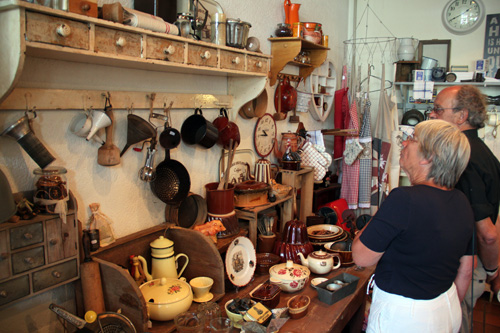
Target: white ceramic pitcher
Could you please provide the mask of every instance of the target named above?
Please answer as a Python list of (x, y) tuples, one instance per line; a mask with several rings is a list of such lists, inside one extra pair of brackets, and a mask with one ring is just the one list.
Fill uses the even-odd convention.
[(418, 44), (418, 40), (414, 38), (400, 38), (399, 41), (400, 46), (399, 47), (397, 53), (398, 51), (398, 59), (401, 61), (411, 61), (414, 59), (415, 51), (415, 46), (417, 42)]

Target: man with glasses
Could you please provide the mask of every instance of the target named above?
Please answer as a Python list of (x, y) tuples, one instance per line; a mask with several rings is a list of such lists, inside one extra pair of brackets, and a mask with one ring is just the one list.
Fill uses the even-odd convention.
[(456, 188), (462, 191), (468, 198), (473, 210), (476, 223), (476, 237), (479, 260), (470, 286), (462, 306), (463, 315), (462, 332), (468, 332), (470, 327), (470, 315), (477, 300), (483, 293), (485, 287), (484, 282), (489, 281), (500, 287), (500, 279), (498, 275), (499, 255), (499, 237), (495, 225), (498, 219), (500, 200), (500, 163), (488, 147), (478, 136), (478, 129), (483, 128), (487, 117), (484, 97), (476, 87), (469, 85), (446, 87), (436, 97), (433, 108), (429, 116), (430, 119), (442, 119), (457, 126), (468, 138), (471, 148), (471, 156), (467, 167), (457, 183)]

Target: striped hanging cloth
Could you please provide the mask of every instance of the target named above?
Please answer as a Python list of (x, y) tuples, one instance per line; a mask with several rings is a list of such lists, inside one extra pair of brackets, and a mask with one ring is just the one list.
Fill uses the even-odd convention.
[(374, 215), (380, 205), (387, 195), (389, 169), (388, 164), (389, 155), (391, 148), (391, 133), (396, 129), (397, 121), (397, 107), (387, 94), (385, 86), (385, 63), (382, 66), (382, 73), (378, 112), (373, 135), (372, 164), (371, 210), (371, 214)]
[(359, 176), (359, 208), (370, 208), (371, 191), (372, 169), (372, 148), (371, 125), (371, 119), (370, 111), (371, 103), (368, 96), (368, 92), (365, 93), (364, 110), (363, 118), (359, 136), (359, 141), (363, 148), (359, 158), (360, 165)]

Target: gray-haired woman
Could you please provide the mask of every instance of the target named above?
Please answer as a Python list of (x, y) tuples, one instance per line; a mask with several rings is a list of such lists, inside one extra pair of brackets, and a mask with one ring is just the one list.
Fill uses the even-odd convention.
[(400, 161), (401, 166), (408, 176), (412, 186), (396, 188), (392, 191), (368, 225), (357, 236), (353, 245), (353, 257), (356, 265), (367, 266), (377, 264), (372, 304), (370, 310), (367, 332), (456, 332), (460, 329), (461, 319), (460, 303), (469, 285), (473, 269), (472, 239), (474, 222), (473, 214), (467, 199), (461, 192), (453, 188), (467, 164), (470, 154), (470, 148), (467, 138), (455, 127), (445, 121), (435, 120), (419, 123), (415, 128), (414, 136), (404, 141)]

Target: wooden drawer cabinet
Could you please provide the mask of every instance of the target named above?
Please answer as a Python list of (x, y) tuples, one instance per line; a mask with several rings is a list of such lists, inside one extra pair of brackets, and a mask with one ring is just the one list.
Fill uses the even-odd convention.
[(188, 50), (188, 64), (200, 66), (217, 67), (218, 60), (217, 57), (217, 49), (198, 45), (190, 44)]
[(43, 225), (40, 221), (40, 223), (35, 223), (15, 228), (10, 229), (11, 250), (13, 250), (34, 244), (37, 244), (43, 242)]
[(45, 265), (44, 254), (44, 247), (37, 247), (35, 248), (16, 253), (12, 255), (12, 270), (14, 275)]
[(27, 296), (30, 294), (30, 290), (29, 279), (28, 274), (20, 277), (6, 281), (7, 282), (0, 283), (0, 306), (18, 300)]
[(136, 57), (141, 58), (141, 36), (138, 34), (96, 26), (95, 31), (95, 51), (116, 55)]
[(185, 48), (184, 43), (162, 38), (147, 36), (146, 51), (146, 58), (148, 59), (165, 60), (170, 62), (179, 63), (184, 63), (184, 52)]
[(78, 268), (76, 259), (37, 271), (33, 274), (33, 291), (35, 292), (46, 289), (50, 287), (78, 276)]
[(250, 55), (248, 56), (247, 65), (247, 71), (251, 72), (262, 73), (267, 73), (269, 69), (268, 63), (268, 59)]
[(0, 231), (0, 280), (2, 280), (10, 276), (10, 270), (8, 254), (9, 253), (7, 239), (7, 232), (5, 231)]
[(245, 71), (245, 55), (240, 53), (232, 52), (224, 50), (221, 50), (221, 68), (224, 69), (229, 69)]
[[(75, 280), (79, 278), (78, 225), (76, 215), (76, 203), (71, 191), (68, 206), (68, 211), (65, 224), (58, 215), (41, 214), (30, 220), (22, 220), (15, 224), (5, 223), (0, 225), (0, 306), (38, 294), (50, 289)], [(16, 193), (15, 197), (26, 197), (30, 200), (32, 192)]]
[(27, 41), (46, 43), (74, 48), (89, 50), (89, 28), (88, 24), (74, 21), (58, 17), (50, 16), (32, 12), (26, 12), (26, 37)]

